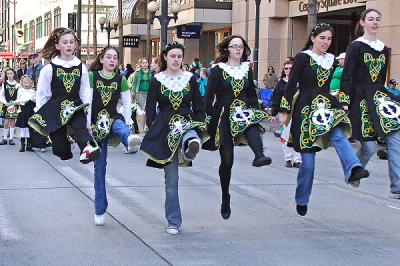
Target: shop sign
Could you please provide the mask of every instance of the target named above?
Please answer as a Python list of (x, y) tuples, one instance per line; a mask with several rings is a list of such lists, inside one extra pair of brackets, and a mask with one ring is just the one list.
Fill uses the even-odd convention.
[[(331, 11), (344, 9), (356, 7), (360, 6), (364, 6), (366, 5), (365, 0), (318, 0), (317, 3), (317, 11), (318, 13), (322, 13)], [(308, 0), (300, 0), (298, 1), (293, 1), (289, 2), (289, 17), (300, 16), (305, 15), (307, 14), (308, 6)]]
[(199, 39), (201, 34), (201, 26), (199, 25), (182, 25), (177, 27), (177, 34), (178, 38), (189, 39)]

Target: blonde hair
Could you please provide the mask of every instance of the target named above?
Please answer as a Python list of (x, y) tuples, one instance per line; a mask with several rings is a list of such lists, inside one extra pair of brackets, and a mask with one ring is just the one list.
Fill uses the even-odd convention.
[(23, 75), (20, 79), (20, 83), (22, 87), (24, 80), (25, 79), (29, 79), (30, 83), (29, 88), (31, 89), (33, 86), (33, 82), (32, 78), (28, 75)]

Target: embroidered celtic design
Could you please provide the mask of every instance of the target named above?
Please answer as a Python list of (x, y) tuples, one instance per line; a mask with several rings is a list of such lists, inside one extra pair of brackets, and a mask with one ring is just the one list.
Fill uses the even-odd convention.
[(233, 93), (234, 91), (234, 96), (237, 97), (240, 93), (243, 90), (244, 86), (245, 79), (247, 79), (247, 73), (246, 76), (242, 79), (235, 79), (229, 75), (229, 74), (224, 71), (223, 72), (223, 76), (224, 80), (230, 83), (232, 87)]
[(100, 94), (104, 106), (107, 106), (112, 97), (114, 93), (117, 89), (117, 82), (112, 82), (109, 86), (105, 85), (104, 85), (103, 81), (99, 80), (97, 80), (96, 85), (96, 87)]
[(16, 90), (16, 86), (14, 84), (14, 86), (6, 84), (5, 87), (8, 92), (11, 98), (12, 97), (13, 97)]
[(168, 97), (172, 105), (174, 110), (177, 110), (181, 104), (182, 100), (183, 100), (184, 96), (188, 94), (190, 90), (189, 83), (188, 83), (186, 87), (185, 87), (181, 90), (173, 90), (169, 89), (163, 85), (161, 83), (161, 93), (166, 97)]
[(61, 68), (57, 68), (56, 74), (57, 78), (58, 78), (62, 81), (65, 88), (68, 93), (70, 93), (76, 81), (79, 79), (80, 75), (80, 71), (79, 69), (75, 69), (70, 73), (66, 72), (62, 69)]
[(382, 68), (384, 67), (385, 63), (385, 59), (386, 59), (384, 54), (381, 54), (378, 58), (374, 58), (370, 53), (364, 53), (364, 63), (368, 64), (369, 72), (371, 79), (374, 83), (376, 81)]
[(74, 106), (74, 102), (67, 99), (61, 103), (61, 109), (60, 113), (61, 121), (62, 125), (65, 125), (76, 111), (76, 107)]
[(321, 87), (324, 85), (329, 78), (331, 71), (332, 68), (328, 69), (325, 69), (318, 65), (318, 64), (311, 56), (310, 58), (310, 66), (315, 70), (317, 74), (317, 78), (318, 86)]

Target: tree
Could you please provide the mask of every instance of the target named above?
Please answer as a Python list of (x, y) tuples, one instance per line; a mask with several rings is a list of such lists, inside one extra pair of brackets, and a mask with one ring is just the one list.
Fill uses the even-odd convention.
[(96, 15), (97, 9), (97, 5), (96, 1), (98, 0), (93, 0), (93, 39), (94, 55), (97, 55), (97, 22)]
[(122, 0), (118, 0), (118, 6), (119, 24), (118, 28), (119, 36), (119, 44), (120, 60), (120, 64), (124, 64), (124, 60), (123, 37), (123, 26), (122, 9)]
[(308, 0), (308, 5), (307, 9), (308, 13), (307, 30), (308, 33), (310, 33), (313, 28), (317, 23), (317, 0)]

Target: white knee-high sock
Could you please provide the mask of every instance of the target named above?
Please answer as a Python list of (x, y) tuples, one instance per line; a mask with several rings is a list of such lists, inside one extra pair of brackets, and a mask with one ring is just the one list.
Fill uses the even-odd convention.
[(15, 128), (14, 127), (10, 127), (10, 139), (13, 139), (14, 135)]
[(25, 129), (24, 128), (20, 128), (19, 133), (20, 138), (25, 138), (26, 137), (25, 134)]
[(26, 138), (30, 138), (29, 128), (24, 128), (25, 130), (25, 136)]
[(8, 135), (9, 129), (7, 128), (3, 128), (3, 136), (5, 137), (2, 137), (6, 140), (8, 140)]

